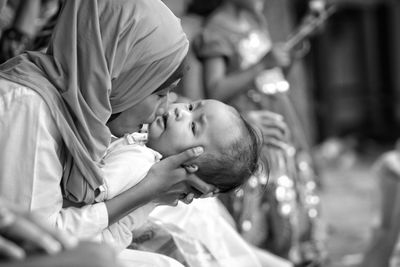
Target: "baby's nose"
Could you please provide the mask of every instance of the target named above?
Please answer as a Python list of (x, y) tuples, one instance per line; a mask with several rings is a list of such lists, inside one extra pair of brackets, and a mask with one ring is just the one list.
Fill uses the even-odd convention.
[(176, 120), (180, 120), (184, 118), (187, 114), (186, 110), (185, 110), (181, 108), (178, 107), (174, 109), (174, 112)]

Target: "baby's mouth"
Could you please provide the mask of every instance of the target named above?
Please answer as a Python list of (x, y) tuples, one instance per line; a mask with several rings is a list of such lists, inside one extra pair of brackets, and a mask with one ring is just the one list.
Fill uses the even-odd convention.
[(163, 123), (164, 127), (164, 129), (167, 127), (168, 117), (169, 116), (168, 113), (164, 113), (162, 116)]

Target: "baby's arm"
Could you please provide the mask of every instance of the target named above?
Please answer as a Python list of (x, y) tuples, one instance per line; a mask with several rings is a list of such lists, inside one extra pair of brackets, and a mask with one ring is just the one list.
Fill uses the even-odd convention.
[(94, 204), (81, 207), (69, 207), (61, 210), (61, 211), (54, 220), (57, 227), (65, 230), (81, 239), (91, 239), (95, 236), (95, 240), (104, 241), (111, 244), (122, 243), (129, 238), (130, 231), (140, 224), (145, 220), (152, 209), (152, 203), (139, 208), (122, 219), (109, 227), (108, 214), (104, 201), (115, 197), (135, 185), (143, 179), (155, 161), (155, 153), (151, 150), (141, 145), (122, 143), (124, 139), (120, 139), (111, 145), (104, 159), (104, 165), (103, 169), (105, 180), (106, 191), (97, 200), (100, 202)]
[[(111, 199), (139, 183), (146, 175), (151, 166), (162, 157), (158, 153), (140, 144), (132, 144), (124, 143), (125, 139), (120, 139), (118, 144), (111, 146), (107, 154), (104, 159), (104, 165), (103, 170), (105, 179), (106, 191), (101, 198), (97, 198), (100, 201)], [(131, 241), (132, 237), (132, 231), (142, 225), (147, 220), (148, 216), (155, 206), (153, 203), (149, 203), (132, 212), (127, 215), (103, 231), (96, 239), (108, 243), (118, 250), (127, 247)]]
[(124, 138), (114, 141), (118, 143), (111, 146), (104, 158), (104, 165), (102, 169), (104, 174), (106, 191), (101, 197), (97, 198), (98, 202), (111, 199), (139, 183), (146, 175), (153, 164), (161, 159), (161, 155), (153, 150), (150, 149), (143, 145), (132, 143), (134, 144), (128, 144)]

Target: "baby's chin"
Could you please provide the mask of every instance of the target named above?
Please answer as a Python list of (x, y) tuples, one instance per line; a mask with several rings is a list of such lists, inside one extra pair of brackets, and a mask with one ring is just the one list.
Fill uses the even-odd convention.
[(147, 145), (147, 146), (155, 151), (156, 151), (162, 155), (163, 159), (168, 157), (174, 155), (178, 154), (180, 152), (175, 152), (167, 150), (160, 146), (159, 146), (157, 142), (152, 142), (154, 141), (150, 138), (148, 138)]

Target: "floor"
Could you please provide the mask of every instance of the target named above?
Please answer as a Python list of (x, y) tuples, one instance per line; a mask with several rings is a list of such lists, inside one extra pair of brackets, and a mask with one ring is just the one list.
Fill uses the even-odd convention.
[(373, 149), (365, 153), (359, 154), (349, 151), (342, 153), (334, 163), (326, 164), (321, 169), (321, 211), (322, 217), (326, 224), (327, 233), (326, 244), (328, 256), (328, 261), (325, 267), (335, 267), (356, 266), (361, 259), (361, 254), (367, 246), (370, 235), (370, 230), (377, 218), (379, 199), (376, 180), (371, 169), (372, 164), (380, 153), (382, 153), (382, 149)]

